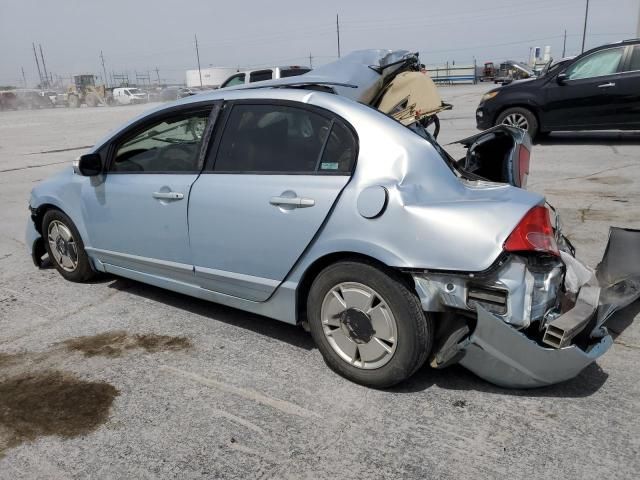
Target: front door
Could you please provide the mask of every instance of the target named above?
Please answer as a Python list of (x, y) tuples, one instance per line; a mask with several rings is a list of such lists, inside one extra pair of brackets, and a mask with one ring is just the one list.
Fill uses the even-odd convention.
[(195, 110), (180, 111), (154, 117), (151, 121), (126, 132), (109, 147), (107, 173), (84, 187), (83, 196), (85, 220), (91, 247), (87, 250), (108, 266), (114, 266), (161, 276), (193, 280), (193, 269), (190, 253), (187, 219), (187, 206), (190, 189), (201, 170), (201, 143), (211, 109), (209, 105)]
[(575, 129), (586, 128), (595, 129), (607, 127), (616, 117), (616, 107), (611, 98), (611, 92), (615, 90), (617, 75), (623, 59), (625, 48), (621, 46), (598, 51), (577, 60), (569, 66), (565, 72), (566, 78), (561, 84), (552, 79), (545, 87), (544, 92), (545, 98), (542, 115), (544, 128), (550, 130)]
[(284, 279), (321, 227), (340, 193), (349, 180), (355, 162), (356, 148), (355, 134), (342, 121), (319, 109), (292, 102), (278, 104), (238, 102), (228, 106), (225, 126), (212, 151), (217, 151), (216, 157), (208, 160), (206, 169), (193, 186), (189, 206), (189, 224), (191, 243), (197, 281), (202, 287), (221, 293), (255, 301), (265, 301)]

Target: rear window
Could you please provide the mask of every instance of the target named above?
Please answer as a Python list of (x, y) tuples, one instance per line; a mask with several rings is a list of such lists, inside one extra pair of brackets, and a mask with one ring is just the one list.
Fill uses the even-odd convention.
[(632, 50), (629, 65), (626, 71), (639, 71), (640, 69), (640, 45), (635, 45)]
[(302, 68), (295, 68), (293, 69), (282, 69), (280, 70), (280, 74), (281, 78), (285, 78), (290, 77), (301, 75), (310, 71), (310, 69)]

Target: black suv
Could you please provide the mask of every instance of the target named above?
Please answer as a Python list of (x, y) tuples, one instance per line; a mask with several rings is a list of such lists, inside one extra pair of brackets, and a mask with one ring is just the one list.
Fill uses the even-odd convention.
[(476, 111), (477, 128), (484, 130), (498, 124), (514, 125), (527, 130), (532, 138), (556, 130), (605, 130), (609, 129), (640, 130), (640, 38), (597, 47), (534, 79), (518, 81), (492, 90), (483, 96)]

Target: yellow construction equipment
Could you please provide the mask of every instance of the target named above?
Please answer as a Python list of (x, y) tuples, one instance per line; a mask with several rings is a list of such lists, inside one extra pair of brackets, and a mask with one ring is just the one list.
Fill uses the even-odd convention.
[(69, 86), (67, 90), (67, 106), (74, 108), (80, 107), (83, 103), (90, 107), (94, 107), (100, 104), (105, 105), (109, 104), (109, 93), (107, 89), (104, 85), (96, 85), (95, 80), (97, 76), (89, 74), (73, 75), (74, 84)]

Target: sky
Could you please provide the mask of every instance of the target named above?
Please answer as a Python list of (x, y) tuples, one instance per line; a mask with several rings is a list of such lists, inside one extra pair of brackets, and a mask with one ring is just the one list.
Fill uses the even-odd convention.
[[(197, 67), (193, 35), (198, 37), (201, 66), (256, 67), (275, 65), (309, 65), (310, 59), (315, 66), (332, 61), (337, 56), (336, 13), (340, 19), (340, 43), (342, 55), (354, 50), (369, 48), (405, 49), (419, 52), (423, 62), (430, 66), (452, 61), (459, 65), (509, 59), (528, 60), (530, 47), (550, 45), (555, 58), (562, 56), (563, 34), (567, 31), (566, 55), (580, 54), (586, 0), (394, 0), (327, 0), (308, 2), (296, 0), (240, 1), (192, 0), (181, 2), (165, 0), (0, 0), (0, 85), (21, 85), (23, 66), (29, 88), (39, 82), (31, 43), (42, 44), (48, 71), (65, 78), (78, 73), (102, 73), (100, 54), (102, 50), (107, 73), (127, 73), (132, 81), (137, 72), (169, 82), (183, 82), (186, 69)], [(586, 48), (636, 36), (640, 6), (640, 0), (590, 0)]]

